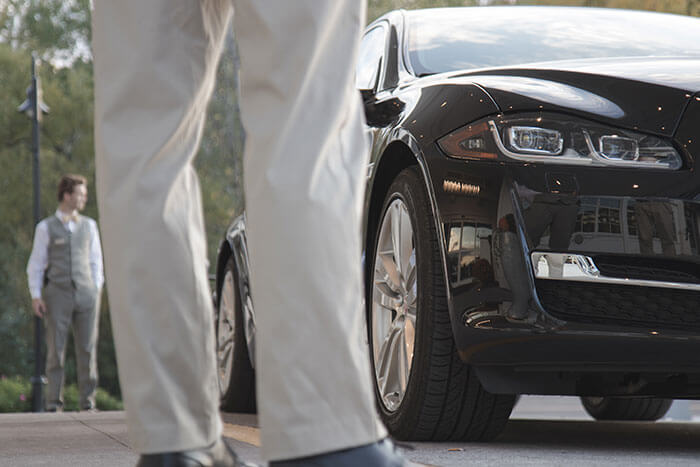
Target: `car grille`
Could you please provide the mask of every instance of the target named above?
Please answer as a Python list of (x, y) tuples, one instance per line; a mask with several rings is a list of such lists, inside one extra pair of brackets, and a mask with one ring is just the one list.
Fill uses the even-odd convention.
[(687, 273), (680, 271), (673, 271), (662, 269), (657, 269), (631, 266), (607, 265), (602, 266), (596, 263), (601, 273), (605, 276), (632, 279), (655, 280), (661, 281), (687, 283), (697, 283), (698, 279), (696, 275)]
[(689, 283), (700, 283), (700, 264), (683, 261), (661, 259), (653, 259), (623, 258), (612, 256), (596, 255), (594, 258), (595, 263), (603, 276), (631, 279), (653, 280), (670, 282)]
[(616, 325), (657, 329), (674, 329), (700, 331), (700, 292), (685, 290), (617, 285), (597, 284), (552, 280), (536, 280), (536, 286), (540, 301), (547, 312), (560, 319), (578, 323)]

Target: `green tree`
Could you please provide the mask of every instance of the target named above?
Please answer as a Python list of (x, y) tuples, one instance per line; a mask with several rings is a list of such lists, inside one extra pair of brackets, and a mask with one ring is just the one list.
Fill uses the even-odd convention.
[(243, 165), (242, 161), (244, 137), (244, 132), (241, 124), (237, 98), (238, 78), (238, 57), (233, 34), (230, 30), (226, 39), (226, 46), (217, 71), (217, 82), (207, 112), (207, 119), (200, 147), (194, 163), (202, 182), (202, 195), (208, 243), (208, 257), (210, 264), (210, 271), (214, 273), (217, 249), (231, 220), (243, 211), (244, 204), (243, 185)]
[(45, 61), (59, 61), (63, 63), (72, 63), (76, 58), (89, 60), (90, 22), (90, 0), (0, 0), (0, 42), (8, 44), (15, 49), (36, 50)]
[(18, 293), (26, 283), (23, 273), (29, 249), (32, 225), (31, 204), (27, 204), (27, 197), (32, 187), (22, 180), (31, 181), (31, 162), (27, 144), (29, 136), (29, 127), (25, 117), (15, 111), (18, 103), (24, 98), (30, 62), (4, 44), (0, 44), (0, 81), (5, 89), (0, 94), (0, 194), (0, 211), (4, 225), (0, 232), (0, 249), (3, 253), (3, 259), (0, 263), (0, 321), (3, 335), (0, 339), (0, 356), (0, 374), (15, 374), (29, 363), (32, 334), (27, 310), (28, 298)]

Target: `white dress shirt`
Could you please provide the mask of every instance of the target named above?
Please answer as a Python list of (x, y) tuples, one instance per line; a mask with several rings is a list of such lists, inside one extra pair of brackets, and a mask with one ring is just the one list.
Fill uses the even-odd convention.
[[(47, 219), (43, 219), (36, 227), (32, 252), (29, 259), (27, 267), (27, 273), (30, 292), (32, 299), (41, 298), (41, 292), (44, 280), (44, 273), (48, 266), (48, 249), (50, 240), (49, 235)], [(87, 219), (90, 230), (90, 245), (89, 258), (92, 277), (95, 284), (98, 289), (102, 288), (104, 281), (103, 262), (101, 245), (98, 231), (97, 224), (93, 219)], [(57, 210), (55, 215), (71, 233), (75, 231), (76, 223), (72, 218), (78, 215), (76, 211), (70, 214)]]

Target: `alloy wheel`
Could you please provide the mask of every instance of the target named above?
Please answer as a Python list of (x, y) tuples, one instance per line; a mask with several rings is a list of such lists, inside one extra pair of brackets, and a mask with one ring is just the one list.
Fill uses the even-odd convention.
[(408, 210), (401, 198), (396, 198), (387, 209), (379, 233), (373, 272), (371, 330), (375, 376), (382, 403), (388, 411), (393, 412), (399, 408), (406, 392), (414, 353), (417, 305), (416, 249), (413, 228)]

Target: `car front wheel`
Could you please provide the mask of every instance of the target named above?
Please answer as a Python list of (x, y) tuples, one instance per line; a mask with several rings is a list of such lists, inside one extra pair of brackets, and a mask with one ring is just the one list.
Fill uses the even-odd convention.
[(437, 236), (429, 203), (418, 167), (409, 167), (399, 174), (391, 186), (384, 201), (379, 227), (374, 238), (373, 256), (368, 272), (371, 278), (368, 290), (368, 331), (376, 394), (381, 417), (393, 436), (406, 440), (489, 440), (495, 438), (504, 428), (514, 404), (515, 396), (491, 394), (482, 387), (473, 369), (460, 360), (455, 347), (447, 305), (446, 292)]

